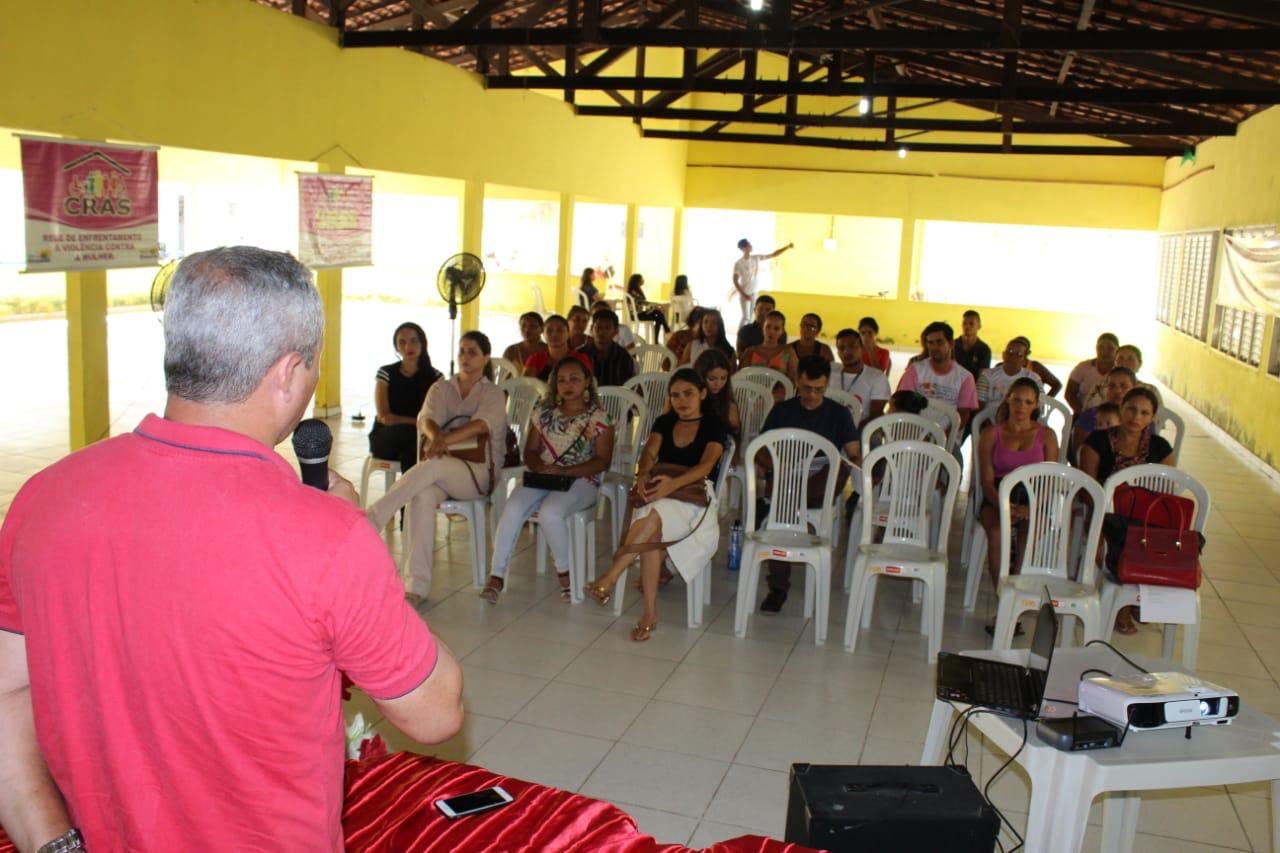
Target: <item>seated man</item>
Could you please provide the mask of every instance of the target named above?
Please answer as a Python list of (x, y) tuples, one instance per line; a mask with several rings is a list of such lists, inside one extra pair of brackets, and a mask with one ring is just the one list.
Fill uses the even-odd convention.
[(973, 376), (955, 362), (952, 356), (953, 331), (949, 324), (939, 321), (929, 324), (925, 329), (922, 338), (928, 357), (909, 365), (898, 385), (898, 390), (915, 390), (927, 398), (942, 400), (957, 408), (961, 423), (949, 425), (947, 431), (966, 427), (970, 418), (979, 406)]
[(830, 379), (831, 386), (854, 396), (862, 406), (862, 418), (859, 429), (870, 420), (883, 414), (891, 393), (888, 379), (881, 370), (867, 365), (863, 358), (863, 342), (860, 333), (850, 327), (837, 332), (836, 347), (839, 363), (833, 367)]
[[(762, 433), (774, 429), (802, 429), (816, 433), (834, 444), (855, 465), (859, 460), (859, 430), (846, 407), (824, 396), (829, 384), (831, 364), (819, 356), (810, 356), (800, 361), (796, 386), (796, 396), (775, 405), (764, 422)], [(771, 559), (767, 564), (767, 583), (769, 590), (760, 607), (762, 612), (778, 612), (786, 599), (790, 584), (791, 563)], [(824, 497), (827, 460), (821, 453), (813, 462), (808, 481), (807, 506), (819, 507)], [(837, 500), (848, 477), (849, 467), (840, 465), (837, 475), (835, 494)], [(763, 524), (767, 510), (757, 507), (758, 524)], [(757, 464), (765, 464), (764, 458), (757, 458)]]
[[(766, 294), (762, 294), (757, 299), (754, 306), (754, 318), (752, 322), (746, 323), (739, 328), (735, 346), (738, 359), (742, 358), (744, 352), (751, 347), (761, 345), (764, 341), (763, 328), (764, 322), (770, 313), (776, 310), (776, 302), (774, 298)], [(785, 330), (781, 336), (779, 343), (786, 344), (787, 340)]]
[(241, 246), (190, 254), (176, 267), (166, 296), (164, 370), (168, 394), (163, 417), (149, 413), (136, 428), (68, 456), (26, 481), (0, 528), (0, 822), (21, 850), (343, 850), (343, 723), (339, 692), (344, 673), (371, 698), (383, 717), (413, 739), (434, 744), (451, 738), (463, 725), (462, 670), (408, 604), (393, 559), (361, 511), (352, 485), (330, 470), (327, 490), (302, 484), (293, 466), (273, 450), (293, 432), (317, 388), (324, 312), (309, 270), (286, 254)]
[[(616, 340), (617, 344), (629, 352), (634, 349), (638, 342), (634, 334), (631, 329), (619, 321), (617, 325)], [(593, 317), (597, 313), (602, 310), (607, 310), (613, 312), (615, 317), (618, 317), (608, 302), (604, 300), (599, 300), (592, 304), (591, 313)]]
[(598, 386), (615, 385), (622, 385), (635, 375), (635, 363), (631, 355), (615, 342), (619, 326), (617, 314), (608, 308), (596, 312), (592, 319), (592, 338), (577, 350), (588, 357)]

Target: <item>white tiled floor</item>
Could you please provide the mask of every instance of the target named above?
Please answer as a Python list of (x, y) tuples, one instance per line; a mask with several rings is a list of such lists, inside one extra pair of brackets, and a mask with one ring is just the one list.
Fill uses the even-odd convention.
[[(754, 614), (748, 640), (731, 635), (736, 578), (723, 569), (723, 554), (714, 563), (713, 601), (702, 629), (685, 628), (685, 589), (678, 579), (661, 593), (661, 627), (646, 644), (627, 639), (639, 602), (632, 592), (622, 619), (590, 602), (573, 606), (559, 602), (553, 577), (535, 576), (528, 540), (514, 562), (512, 583), (497, 607), (481, 602), (472, 588), (465, 525), (441, 522), (434, 587), (423, 617), (461, 658), (466, 678), (467, 726), (449, 743), (426, 750), (381, 725), (393, 747), (418, 749), (614, 801), (660, 840), (701, 846), (748, 831), (782, 836), (790, 762), (832, 763), (916, 763), (934, 688), (916, 608), (902, 584), (892, 584), (876, 601), (876, 629), (862, 633), (855, 656), (840, 648), (847, 599), (835, 584), (829, 646), (814, 647), (811, 628), (800, 617), (800, 587), (779, 615)], [(1192, 422), (1181, 465), (1209, 486), (1214, 502), (1206, 549), (1201, 674), (1238, 689), (1246, 701), (1280, 718), (1280, 569), (1270, 555), (1280, 546), (1280, 490)], [(1143, 798), (1138, 851), (1269, 850), (1269, 791), (1264, 785), (1149, 794)], [(0, 426), (0, 512), (26, 477), (65, 453), (65, 424)], [(985, 587), (978, 613), (970, 616), (959, 606), (963, 578), (956, 572), (950, 580), (944, 648), (983, 648), (994, 602)], [(355, 480), (366, 452), (363, 429), (334, 421), (336, 467)], [(1015, 767), (992, 786), (993, 799), (1015, 823), (1025, 822), (1028, 782)], [(1006, 759), (973, 738), (970, 765), (975, 777), (985, 781)], [(1136, 638), (1119, 638), (1121, 647), (1154, 656), (1159, 651), (1159, 630), (1145, 627)], [(1095, 806), (1087, 849), (1099, 850), (1099, 808)], [(358, 696), (352, 707), (370, 707)]]

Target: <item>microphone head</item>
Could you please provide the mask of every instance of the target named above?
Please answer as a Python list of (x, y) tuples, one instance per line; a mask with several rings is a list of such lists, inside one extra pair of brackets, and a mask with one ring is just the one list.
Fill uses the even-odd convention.
[(301, 421), (295, 429), (292, 438), (292, 446), (300, 463), (328, 461), (334, 439), (329, 427), (322, 419), (310, 418)]

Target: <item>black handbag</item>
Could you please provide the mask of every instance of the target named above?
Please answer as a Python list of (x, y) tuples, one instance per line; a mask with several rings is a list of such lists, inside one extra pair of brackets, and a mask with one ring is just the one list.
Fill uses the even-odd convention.
[(523, 487), (552, 491), (565, 492), (571, 488), (574, 478), (566, 475), (539, 473), (526, 470), (523, 474)]

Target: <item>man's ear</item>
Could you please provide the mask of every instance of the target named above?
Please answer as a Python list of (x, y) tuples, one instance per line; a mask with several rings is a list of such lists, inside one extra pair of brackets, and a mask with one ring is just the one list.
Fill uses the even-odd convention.
[(290, 351), (281, 356), (269, 368), (266, 379), (270, 384), (269, 389), (274, 397), (285, 403), (291, 403), (298, 390), (296, 381), (297, 373), (306, 370), (306, 364), (301, 354), (295, 351)]

